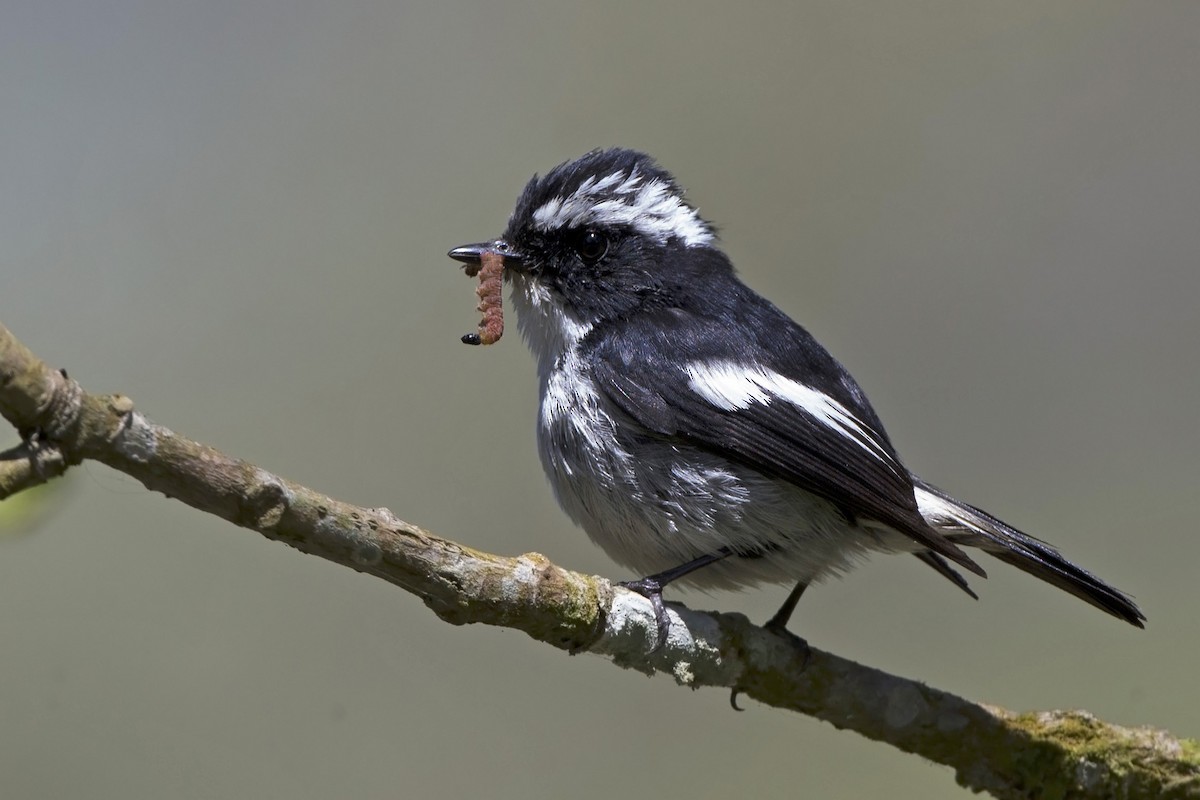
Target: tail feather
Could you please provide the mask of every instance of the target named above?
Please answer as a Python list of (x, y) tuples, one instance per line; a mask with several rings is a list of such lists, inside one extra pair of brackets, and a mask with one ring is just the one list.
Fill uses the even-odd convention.
[(978, 595), (972, 590), (964, 577), (957, 571), (941, 556), (931, 551), (921, 551), (913, 554), (920, 560), (934, 569), (953, 583), (959, 588), (974, 599), (979, 600)]
[[(957, 500), (941, 490), (913, 476), (919, 510), (930, 525), (958, 544), (978, 547), (993, 556), (1070, 593), (1096, 607), (1139, 628), (1144, 627), (1145, 617), (1131, 598), (1065, 558), (1050, 545), (1015, 529), (984, 511)], [(940, 565), (926, 558), (922, 559), (964, 589), (965, 580), (952, 570), (947, 574), (945, 561)]]

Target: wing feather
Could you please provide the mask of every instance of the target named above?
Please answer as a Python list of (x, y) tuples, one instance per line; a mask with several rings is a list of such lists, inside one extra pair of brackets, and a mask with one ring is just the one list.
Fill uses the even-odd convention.
[[(649, 358), (646, 354), (661, 351), (662, 341), (649, 348), (646, 337), (669, 335), (672, 320), (679, 322), (682, 312), (677, 310), (641, 326), (632, 323), (599, 339), (588, 358), (595, 382), (622, 411), (648, 430), (714, 451), (736, 462), (787, 481), (830, 501), (852, 521), (862, 518), (878, 521), (909, 536), (926, 548), (981, 576), (985, 572), (951, 541), (930, 526), (919, 513), (911, 474), (901, 465), (870, 407), (852, 401), (862, 394), (842, 370), (853, 391), (836, 400), (821, 387), (808, 386), (800, 376), (771, 371), (761, 365), (770, 362), (769, 355), (723, 352), (722, 337), (676, 336), (670, 360)], [(696, 384), (694, 368), (689, 376), (689, 365), (725, 365), (725, 383), (705, 389)], [(826, 405), (804, 404), (812, 396)], [(743, 372), (729, 371), (738, 365), (747, 365)]]

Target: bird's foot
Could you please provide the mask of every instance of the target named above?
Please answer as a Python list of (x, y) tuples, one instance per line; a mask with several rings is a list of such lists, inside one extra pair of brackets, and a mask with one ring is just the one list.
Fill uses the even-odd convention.
[(617, 584), (644, 597), (650, 601), (654, 613), (656, 626), (656, 639), (649, 652), (654, 653), (661, 649), (666, 643), (668, 638), (670, 623), (662, 596), (663, 584), (654, 575), (636, 580), (620, 582)]

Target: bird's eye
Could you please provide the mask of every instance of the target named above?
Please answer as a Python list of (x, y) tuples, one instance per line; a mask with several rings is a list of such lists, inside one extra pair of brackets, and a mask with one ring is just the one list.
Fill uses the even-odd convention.
[(608, 238), (602, 233), (594, 229), (585, 229), (579, 234), (576, 244), (576, 250), (582, 260), (588, 263), (594, 263), (604, 256), (608, 248)]

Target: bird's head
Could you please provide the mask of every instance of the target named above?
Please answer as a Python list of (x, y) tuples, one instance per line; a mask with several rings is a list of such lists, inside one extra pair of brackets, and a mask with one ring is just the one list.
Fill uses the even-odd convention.
[(520, 327), (538, 355), (550, 355), (604, 322), (677, 302), (709, 268), (728, 269), (726, 260), (715, 251), (716, 233), (686, 200), (679, 184), (647, 154), (625, 149), (595, 150), (532, 179), (523, 190), (501, 238), (454, 249), (448, 255), (465, 263), (477, 263), (482, 253), (490, 249), (505, 256), (506, 276), (513, 284)]

